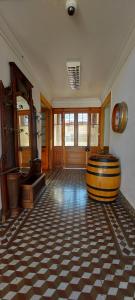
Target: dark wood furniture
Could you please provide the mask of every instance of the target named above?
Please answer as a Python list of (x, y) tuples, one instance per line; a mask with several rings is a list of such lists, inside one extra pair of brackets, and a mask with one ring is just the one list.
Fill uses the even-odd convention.
[[(10, 88), (4, 88), (2, 81), (0, 81), (0, 117), (1, 139), (1, 148), (0, 167), (1, 185), (2, 207), (2, 217), (3, 221), (10, 215), (14, 217), (19, 213), (21, 208), (25, 207), (29, 208), (33, 207), (35, 201), (37, 197), (40, 192), (45, 186), (45, 174), (42, 174), (41, 169), (41, 161), (38, 157), (37, 142), (36, 114), (36, 110), (33, 104), (32, 95), (32, 85), (29, 81), (17, 66), (14, 62), (10, 62), (11, 84)], [(17, 97), (19, 97), (25, 101), (27, 101), (29, 108), (29, 134), (29, 138), (30, 156), (29, 167), (26, 172), (20, 167), (19, 162), (19, 135), (21, 131), (18, 125)], [(30, 202), (27, 196), (27, 205), (25, 199), (25, 192), (21, 192), (25, 190), (26, 186), (31, 190), (30, 197)]]

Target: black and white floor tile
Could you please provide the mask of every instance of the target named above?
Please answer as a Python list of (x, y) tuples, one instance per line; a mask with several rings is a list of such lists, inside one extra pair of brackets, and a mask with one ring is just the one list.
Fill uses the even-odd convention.
[(86, 188), (84, 171), (78, 170), (56, 170), (48, 177), (46, 190), (32, 210), (24, 210), (16, 220), (11, 220), (2, 229), (3, 231), (0, 248), (1, 261), (0, 268), (1, 275), (0, 292), (0, 299), (7, 300), (22, 300), (29, 299), (33, 300), (44, 299), (60, 300), (64, 299), (73, 300), (111, 300), (116, 299), (131, 300), (135, 299), (135, 222), (123, 206), (121, 197), (111, 204), (105, 204), (93, 201), (88, 198)]

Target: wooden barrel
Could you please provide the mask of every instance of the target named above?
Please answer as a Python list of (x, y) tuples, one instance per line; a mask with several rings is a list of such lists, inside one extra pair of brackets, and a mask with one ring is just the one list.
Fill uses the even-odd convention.
[(89, 197), (95, 200), (108, 202), (112, 201), (116, 199), (119, 191), (121, 174), (120, 169), (120, 164), (119, 159), (109, 154), (105, 155), (92, 155), (88, 160), (87, 170), (86, 177), (87, 188)]

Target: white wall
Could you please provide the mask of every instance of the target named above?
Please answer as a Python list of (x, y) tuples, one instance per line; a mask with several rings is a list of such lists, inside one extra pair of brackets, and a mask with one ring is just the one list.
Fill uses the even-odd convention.
[(127, 126), (124, 132), (120, 134), (116, 133), (111, 130), (110, 135), (110, 152), (117, 155), (120, 158), (121, 164), (122, 179), (121, 184), (121, 190), (124, 195), (135, 209), (135, 48), (134, 48), (127, 59), (121, 70), (119, 74), (115, 80), (111, 89), (112, 95), (112, 106), (111, 111), (116, 103), (124, 101), (128, 104), (128, 121)]
[[(23, 60), (19, 59), (19, 55), (17, 55), (10, 45), (6, 42), (6, 39), (0, 35), (0, 81), (1, 79), (5, 87), (6, 87), (10, 85), (10, 73), (9, 62), (12, 61), (16, 63), (17, 65), (23, 72), (26, 76), (31, 82), (34, 86), (33, 91), (33, 96), (34, 104), (38, 112), (40, 112), (40, 91), (35, 81), (30, 74), (31, 74), (28, 69), (28, 65), (26, 68), (26, 61), (24, 64)], [(38, 139), (38, 143), (39, 157), (41, 154), (41, 146), (40, 148), (41, 143), (40, 139)], [(1, 156), (1, 137), (0, 139), (0, 158)], [(1, 208), (1, 193), (0, 191), (0, 210)], [(40, 128), (40, 123), (39, 125), (39, 130)]]

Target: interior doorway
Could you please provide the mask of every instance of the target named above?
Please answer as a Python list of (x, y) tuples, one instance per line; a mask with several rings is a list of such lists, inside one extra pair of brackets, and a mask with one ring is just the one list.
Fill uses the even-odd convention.
[(53, 111), (53, 167), (74, 168), (86, 168), (88, 154), (95, 153), (100, 149), (100, 126), (101, 122), (100, 119), (101, 113), (101, 109), (99, 108), (54, 108)]

